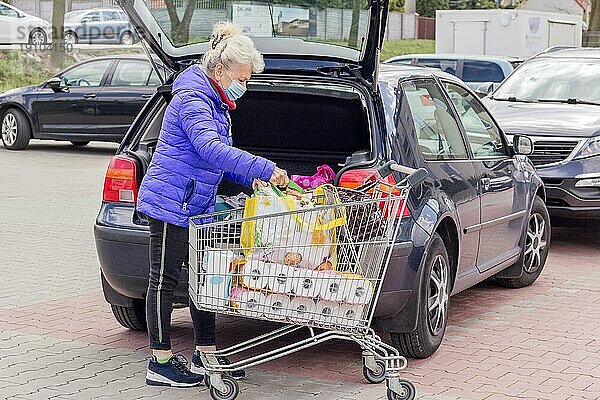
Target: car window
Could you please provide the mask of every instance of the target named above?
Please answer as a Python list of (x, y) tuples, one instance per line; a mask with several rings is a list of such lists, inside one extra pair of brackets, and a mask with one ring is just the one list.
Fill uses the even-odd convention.
[(127, 15), (123, 12), (119, 11), (118, 13), (119, 17), (119, 19), (123, 21), (127, 21), (128, 19)]
[(117, 21), (121, 20), (121, 18), (118, 11), (104, 11), (103, 14), (104, 21)]
[(85, 14), (82, 19), (87, 19), (89, 23), (90, 22), (99, 22), (100, 20), (100, 12), (91, 12), (86, 14)]
[(153, 69), (152, 72), (149, 78), (148, 85), (152, 86), (156, 86), (161, 84), (160, 78), (159, 78), (157, 74)]
[(418, 59), (417, 62), (418, 65), (439, 69), (445, 72), (456, 76), (456, 73), (458, 64), (458, 60), (438, 59)]
[(77, 66), (60, 76), (68, 86), (99, 86), (106, 71), (112, 60), (101, 60), (87, 63)]
[(440, 160), (467, 159), (467, 151), (458, 125), (451, 112), (451, 108), (444, 98), (443, 94), (433, 80), (417, 80), (402, 83), (402, 89), (410, 108), (420, 150), (426, 160)]
[(507, 156), (507, 151), (502, 140), (500, 131), (492, 119), (479, 100), (465, 89), (457, 85), (450, 83), (446, 83), (445, 86), (456, 108), (466, 133), (469, 144), (475, 158), (483, 158)]
[(0, 4), (0, 16), (10, 17), (14, 18), (18, 18), (19, 15), (17, 11), (11, 8), (4, 5)]
[(497, 63), (485, 61), (465, 60), (463, 66), (463, 75), (462, 79), (466, 82), (490, 82), (499, 83), (503, 81), (505, 77), (502, 69)]
[(412, 60), (412, 59), (408, 58), (410, 59), (401, 59), (390, 61), (391, 64), (411, 64)]
[(120, 60), (113, 74), (110, 84), (110, 86), (143, 86), (147, 84), (152, 69), (150, 63), (142, 60)]

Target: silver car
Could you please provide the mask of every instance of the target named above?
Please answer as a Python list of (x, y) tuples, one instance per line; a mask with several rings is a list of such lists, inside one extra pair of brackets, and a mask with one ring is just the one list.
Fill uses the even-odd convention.
[(100, 43), (118, 43), (128, 45), (135, 43), (138, 39), (134, 28), (127, 16), (122, 10), (113, 8), (98, 8), (92, 9), (73, 11), (66, 14), (64, 26), (65, 30), (65, 41), (70, 44), (83, 43), (93, 44)]

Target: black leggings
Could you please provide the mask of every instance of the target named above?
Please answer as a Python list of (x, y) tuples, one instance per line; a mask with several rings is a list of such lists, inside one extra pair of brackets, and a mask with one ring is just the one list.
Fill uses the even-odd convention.
[[(178, 283), (183, 263), (187, 264), (188, 248), (188, 229), (158, 220), (148, 216), (150, 231), (150, 263), (149, 282), (146, 300), (146, 313), (150, 348), (158, 350), (171, 350), (170, 333), (170, 328), (173, 298), (175, 289)], [(194, 329), (194, 341), (196, 346), (206, 346), (215, 344), (215, 313), (198, 310), (190, 300), (189, 307)]]

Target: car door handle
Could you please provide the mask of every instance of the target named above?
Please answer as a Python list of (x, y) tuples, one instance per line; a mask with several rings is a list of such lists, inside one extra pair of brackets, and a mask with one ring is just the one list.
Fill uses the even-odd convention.
[(152, 94), (143, 94), (140, 96), (144, 99), (148, 99), (152, 97)]
[(98, 96), (94, 93), (90, 93), (92, 94), (85, 94), (83, 97), (83, 99), (89, 100), (90, 99), (94, 99)]

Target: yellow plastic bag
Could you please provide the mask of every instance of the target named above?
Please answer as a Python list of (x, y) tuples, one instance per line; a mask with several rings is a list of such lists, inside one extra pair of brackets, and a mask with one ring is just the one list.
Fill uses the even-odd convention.
[[(324, 208), (315, 207), (315, 203), (308, 195), (300, 199), (286, 195), (273, 186), (256, 192), (254, 196), (246, 201), (242, 226), (241, 243), (245, 250), (246, 256), (255, 258), (268, 262), (273, 262), (291, 266), (315, 269), (331, 269), (335, 267), (336, 228), (346, 224), (345, 215), (340, 212), (341, 208)], [(324, 189), (320, 188), (314, 193), (318, 195)]]

